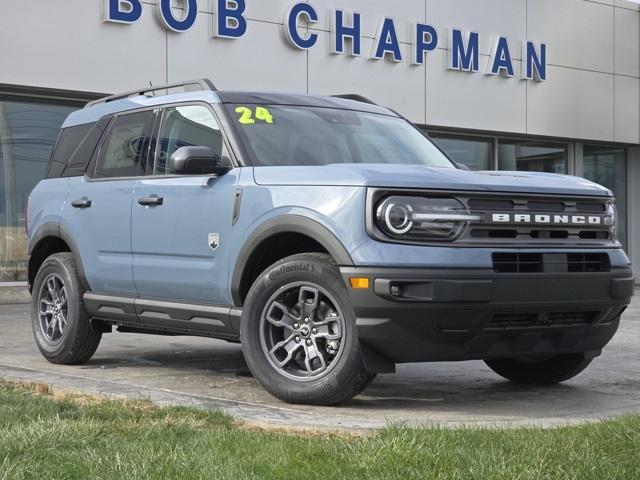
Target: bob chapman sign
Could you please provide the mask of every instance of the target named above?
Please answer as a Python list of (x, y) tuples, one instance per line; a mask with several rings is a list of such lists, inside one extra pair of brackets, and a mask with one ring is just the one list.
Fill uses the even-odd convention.
[[(373, 60), (389, 59), (395, 62), (407, 62), (414, 65), (423, 65), (428, 54), (445, 45), (448, 49), (447, 67), (452, 70), (479, 72), (479, 33), (453, 28), (447, 30), (445, 35), (440, 35), (437, 29), (429, 24), (416, 22), (410, 24), (412, 40), (409, 59), (403, 55), (397, 33), (397, 25), (392, 17), (384, 17), (380, 21), (369, 57)], [(514, 77), (540, 82), (547, 80), (547, 46), (544, 42), (522, 41), (522, 69), (516, 74), (507, 36), (498, 36), (494, 41), (486, 73), (490, 75)], [(289, 44), (297, 49), (306, 50), (317, 47), (318, 34), (313, 32), (313, 25), (320, 21), (319, 11), (311, 3), (297, 2), (284, 12), (283, 33)], [(358, 56), (363, 55), (361, 40), (361, 13), (340, 9), (330, 9), (330, 22), (331, 54)], [(241, 39), (247, 32), (248, 24), (245, 14), (247, 0), (212, 0), (215, 13), (212, 17), (214, 38)], [(183, 12), (178, 18), (172, 10), (172, 0), (157, 0), (156, 12), (161, 24), (169, 30), (180, 33), (185, 32), (193, 27), (198, 13), (198, 0), (183, 0)], [(104, 21), (131, 24), (137, 22), (143, 15), (143, 0), (104, 0)]]

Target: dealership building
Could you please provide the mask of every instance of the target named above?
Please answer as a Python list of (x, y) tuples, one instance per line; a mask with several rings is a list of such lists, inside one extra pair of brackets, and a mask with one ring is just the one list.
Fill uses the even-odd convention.
[(28, 193), (42, 177), (64, 117), (98, 96), (145, 86), (208, 77), (221, 89), (271, 90), (325, 94), (355, 93), (394, 109), (422, 127), (455, 160), (477, 170), (530, 170), (582, 176), (611, 188), (617, 198), (620, 217), (619, 235), (636, 265), (640, 265), (640, 10), (637, 3), (620, 0), (185, 0), (24, 0), (4, 3), (0, 17), (0, 43), (3, 47), (0, 74), (0, 285), (24, 281), (26, 264), (25, 209)]

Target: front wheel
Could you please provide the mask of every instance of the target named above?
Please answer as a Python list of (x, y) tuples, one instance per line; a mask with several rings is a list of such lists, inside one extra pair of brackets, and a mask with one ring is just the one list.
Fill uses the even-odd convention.
[(584, 370), (591, 363), (592, 358), (588, 357), (583, 353), (577, 353), (575, 354), (566, 354), (549, 357), (540, 358), (532, 357), (525, 357), (513, 359), (501, 359), (487, 360), (485, 363), (495, 372), (505, 378), (515, 383), (522, 384), (553, 384), (562, 382), (570, 379), (576, 376)]
[(246, 299), (241, 325), (241, 337), (245, 359), (254, 377), (273, 395), (286, 402), (304, 404), (331, 405), (347, 401), (363, 390), (374, 377), (365, 370), (355, 327), (355, 315), (346, 289), (337, 267), (329, 255), (323, 254), (303, 254), (286, 258), (269, 267), (255, 282)]

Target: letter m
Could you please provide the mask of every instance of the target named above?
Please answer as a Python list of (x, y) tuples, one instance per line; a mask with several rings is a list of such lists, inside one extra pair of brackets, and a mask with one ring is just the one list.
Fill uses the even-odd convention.
[(451, 29), (449, 41), (449, 69), (478, 72), (479, 70), (479, 34), (476, 32), (464, 32), (458, 29)]

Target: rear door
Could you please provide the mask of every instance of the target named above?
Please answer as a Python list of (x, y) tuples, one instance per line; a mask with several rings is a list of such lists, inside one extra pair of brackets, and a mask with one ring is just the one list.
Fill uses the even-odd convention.
[[(202, 103), (167, 107), (163, 111), (153, 154), (155, 161), (148, 175), (139, 181), (135, 189), (132, 220), (133, 273), (139, 297), (195, 304), (231, 305), (228, 290), (228, 261), (234, 201), (239, 172), (239, 168), (217, 178), (211, 175), (171, 175), (168, 169), (169, 158), (178, 148), (186, 146), (207, 146), (219, 158), (221, 165), (231, 165), (228, 146), (218, 120), (210, 106)], [(194, 321), (190, 321), (189, 328), (198, 329)]]
[(86, 175), (69, 178), (69, 198), (64, 208), (63, 217), (80, 253), (87, 281), (94, 292), (127, 296), (135, 296), (136, 292), (133, 281), (131, 242), (131, 211), (134, 187), (139, 177), (143, 176), (149, 143), (148, 139), (155, 119), (155, 111), (144, 111), (117, 115), (112, 119)]

